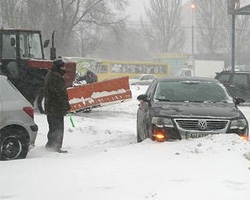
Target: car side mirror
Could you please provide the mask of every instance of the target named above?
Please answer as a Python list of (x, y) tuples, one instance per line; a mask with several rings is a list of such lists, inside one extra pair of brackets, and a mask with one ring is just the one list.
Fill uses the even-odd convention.
[(244, 99), (239, 97), (235, 97), (234, 100), (235, 104), (238, 105), (245, 102), (245, 100)]
[(48, 39), (44, 41), (44, 45), (43, 46), (44, 48), (48, 47), (48, 46), (50, 42), (50, 40)]
[(142, 94), (138, 96), (137, 99), (137, 100), (145, 102), (147, 102), (150, 107), (151, 105), (150, 99), (146, 94)]
[(137, 100), (142, 101), (149, 102), (150, 100), (146, 94), (142, 94), (138, 96), (137, 99)]

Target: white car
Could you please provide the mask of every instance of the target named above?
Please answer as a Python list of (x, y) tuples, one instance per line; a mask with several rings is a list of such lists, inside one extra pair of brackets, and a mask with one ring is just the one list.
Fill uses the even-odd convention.
[(155, 75), (151, 74), (142, 74), (140, 77), (136, 78), (131, 78), (129, 81), (130, 85), (150, 85), (157, 77)]
[(9, 160), (25, 158), (27, 155), (30, 148), (34, 147), (38, 129), (38, 126), (34, 122), (34, 111), (33, 107), (11, 83), (6, 76), (0, 75), (0, 160)]

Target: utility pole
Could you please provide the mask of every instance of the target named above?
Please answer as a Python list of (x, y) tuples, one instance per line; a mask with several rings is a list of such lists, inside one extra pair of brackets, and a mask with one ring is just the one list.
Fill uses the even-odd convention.
[(194, 2), (192, 0), (192, 3), (190, 7), (191, 7), (192, 11), (192, 28), (191, 26), (192, 32), (192, 57), (194, 57), (194, 11), (196, 8), (196, 6)]
[(233, 73), (235, 70), (235, 14), (230, 15), (232, 16), (232, 23), (231, 27), (232, 25), (231, 29), (232, 33), (231, 31), (231, 69)]

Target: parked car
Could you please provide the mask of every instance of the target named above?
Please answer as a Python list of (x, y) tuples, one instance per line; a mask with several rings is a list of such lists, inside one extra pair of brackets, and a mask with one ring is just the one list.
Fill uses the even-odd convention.
[(250, 103), (250, 71), (234, 71), (236, 72), (228, 71), (222, 71), (215, 76), (215, 79), (219, 80), (226, 88), (233, 98), (234, 97), (238, 97), (243, 98), (246, 102)]
[(235, 67), (235, 71), (246, 71), (250, 72), (250, 65), (236, 65)]
[(151, 74), (142, 74), (141, 76), (136, 78), (131, 78), (129, 81), (131, 86), (132, 85), (150, 85), (157, 77), (155, 75)]
[(25, 158), (27, 155), (30, 148), (34, 147), (35, 141), (37, 135), (38, 127), (34, 122), (34, 110), (32, 106), (11, 83), (6, 76), (0, 75), (0, 160), (8, 160)]
[(190, 138), (204, 137), (210, 134), (222, 134), (235, 133), (247, 139), (249, 133), (249, 129), (247, 119), (237, 107), (243, 100), (239, 98), (233, 99), (228, 93), (223, 85), (217, 80), (208, 78), (188, 77), (175, 77), (173, 78), (160, 78), (153, 82), (148, 88), (145, 94), (141, 94), (137, 98), (140, 102), (137, 114), (137, 141), (140, 142), (148, 138), (159, 141), (172, 140), (178, 140)]

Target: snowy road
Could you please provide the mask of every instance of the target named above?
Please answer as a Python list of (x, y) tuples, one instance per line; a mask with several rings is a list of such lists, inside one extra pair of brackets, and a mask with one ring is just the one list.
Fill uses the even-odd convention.
[[(147, 140), (141, 143), (136, 143), (136, 125), (137, 95), (145, 92), (145, 86), (138, 88), (132, 87), (133, 100), (95, 109), (90, 113), (79, 113), (73, 116), (75, 123), (75, 127), (71, 126), (69, 117), (65, 117), (65, 129), (64, 148), (68, 150), (69, 154), (62, 154), (47, 152), (44, 147), (46, 141), (47, 127), (46, 116), (38, 113), (35, 116), (35, 121), (40, 126), (35, 148), (29, 152), (27, 159), (21, 160), (0, 162), (0, 199), (15, 200), (67, 200), (71, 199), (78, 200), (147, 200), (151, 199), (158, 200), (212, 200), (248, 200), (250, 196), (250, 142), (244, 141), (235, 135), (219, 135), (196, 139), (159, 143)], [(250, 123), (250, 107), (241, 107), (243, 111), (247, 116)]]

